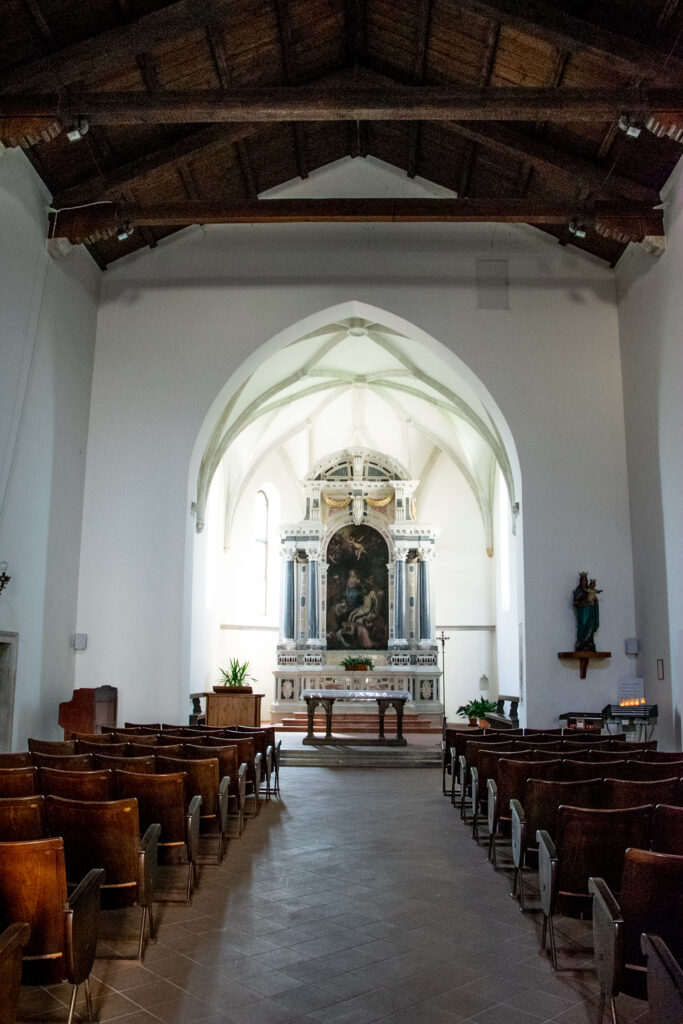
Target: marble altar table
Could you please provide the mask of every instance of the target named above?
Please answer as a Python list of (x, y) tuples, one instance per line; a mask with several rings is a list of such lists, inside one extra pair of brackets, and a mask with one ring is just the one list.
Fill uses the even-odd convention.
[[(308, 732), (302, 743), (307, 744), (368, 745), (386, 745), (403, 746), (408, 744), (402, 734), (403, 714), (405, 702), (411, 699), (410, 691), (379, 690), (303, 689), (302, 698), (306, 701)], [(332, 734), (332, 711), (336, 700), (365, 701), (377, 701), (379, 713), (379, 736), (371, 740), (355, 738), (335, 738)], [(384, 721), (387, 708), (392, 706), (395, 708), (397, 721), (397, 736), (392, 739), (384, 737)], [(319, 703), (323, 707), (326, 717), (326, 731), (324, 739), (314, 736), (314, 712)]]

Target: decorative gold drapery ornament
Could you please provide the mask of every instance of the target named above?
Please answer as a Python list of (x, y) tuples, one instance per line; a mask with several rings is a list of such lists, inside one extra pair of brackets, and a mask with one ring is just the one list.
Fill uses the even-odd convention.
[(382, 508), (387, 506), (393, 498), (393, 492), (383, 498), (373, 498), (368, 495), (365, 499), (368, 505), (373, 508)]
[(347, 507), (351, 504), (352, 498), (350, 497), (333, 497), (326, 494), (322, 494), (323, 500), (328, 507), (339, 509)]

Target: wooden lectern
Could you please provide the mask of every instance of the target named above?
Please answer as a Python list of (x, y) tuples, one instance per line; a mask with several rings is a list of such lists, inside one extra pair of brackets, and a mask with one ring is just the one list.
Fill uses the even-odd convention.
[(87, 733), (106, 732), (116, 728), (117, 720), (117, 688), (109, 685), (93, 688), (81, 688), (74, 690), (72, 699), (59, 705), (58, 724), (64, 729), (64, 738), (68, 740), (73, 732)]

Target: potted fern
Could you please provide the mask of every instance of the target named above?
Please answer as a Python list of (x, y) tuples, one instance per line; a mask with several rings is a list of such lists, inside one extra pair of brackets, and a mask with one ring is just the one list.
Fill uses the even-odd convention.
[(228, 690), (233, 693), (253, 693), (253, 688), (249, 683), (255, 680), (253, 676), (249, 674), (249, 661), (240, 662), (239, 659), (231, 658), (228, 663), (228, 666), (219, 668), (219, 672), (221, 679), (220, 683), (213, 686), (214, 692), (224, 692)]
[(373, 671), (373, 663), (371, 658), (367, 656), (361, 656), (347, 655), (341, 662), (342, 667), (347, 671)]
[(460, 706), (457, 710), (458, 715), (469, 719), (469, 724), (475, 726), (479, 724), (480, 720), (485, 719), (486, 715), (497, 711), (497, 703), (483, 698), (479, 698), (470, 701), (464, 705)]

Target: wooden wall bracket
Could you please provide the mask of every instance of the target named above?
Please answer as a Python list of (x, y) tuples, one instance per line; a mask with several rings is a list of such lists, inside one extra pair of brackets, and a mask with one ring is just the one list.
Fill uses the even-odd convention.
[(558, 657), (560, 660), (567, 659), (579, 662), (580, 674), (580, 679), (585, 679), (589, 661), (594, 659), (603, 660), (611, 657), (611, 652), (587, 651), (570, 651), (568, 652), (558, 652)]

